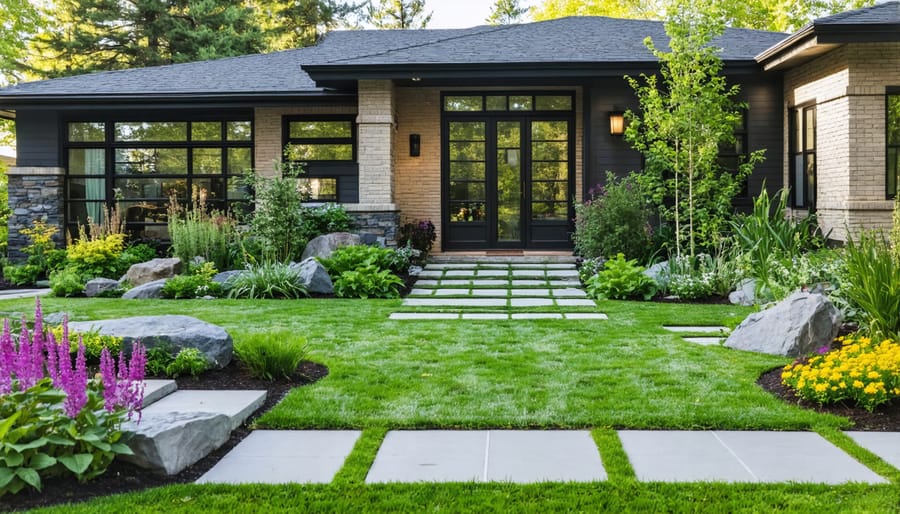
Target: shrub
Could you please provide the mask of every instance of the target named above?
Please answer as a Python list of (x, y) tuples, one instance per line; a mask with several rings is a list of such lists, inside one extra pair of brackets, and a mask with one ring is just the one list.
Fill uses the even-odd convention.
[(372, 263), (342, 273), (334, 282), (334, 288), (336, 296), (346, 298), (352, 297), (365, 298), (394, 298), (399, 297), (399, 292), (404, 284), (403, 280), (387, 269), (381, 269)]
[(145, 243), (141, 243), (125, 248), (120, 256), (116, 265), (117, 271), (116, 275), (121, 275), (127, 272), (130, 267), (135, 264), (149, 261), (157, 257), (157, 252), (153, 247)]
[(845, 256), (847, 276), (846, 284), (841, 286), (846, 297), (863, 311), (862, 320), (866, 332), (873, 336), (897, 338), (900, 334), (900, 262), (894, 256), (888, 243), (879, 235), (872, 233), (864, 233), (856, 240), (849, 238), (845, 250)]
[(174, 361), (174, 357), (172, 348), (166, 345), (159, 345), (148, 349), (146, 353), (146, 372), (148, 376), (159, 377), (166, 376), (168, 366)]
[(337, 232), (349, 232), (355, 225), (355, 220), (346, 210), (342, 204), (328, 203), (324, 205), (316, 207), (305, 207), (301, 208), (302, 228), (301, 226), (302, 237), (304, 241), (309, 241), (318, 236), (325, 234)]
[(822, 404), (849, 400), (871, 412), (879, 405), (900, 397), (900, 343), (886, 339), (876, 343), (868, 338), (855, 335), (838, 339), (843, 345), (839, 349), (811, 357), (807, 362), (795, 362), (785, 367), (781, 375), (783, 384), (794, 390), (801, 398)]
[(248, 265), (247, 269), (230, 280), (230, 287), (228, 295), (231, 298), (246, 298), (250, 299), (273, 298), (286, 298), (293, 299), (307, 296), (306, 288), (302, 285), (299, 268), (294, 267), (281, 263), (270, 262), (257, 265)]
[(98, 331), (82, 332), (70, 332), (66, 335), (63, 325), (53, 327), (48, 327), (47, 332), (53, 335), (56, 340), (60, 341), (67, 338), (70, 342), (70, 353), (75, 353), (80, 345), (84, 345), (85, 356), (89, 364), (98, 364), (102, 353), (104, 349), (113, 354), (117, 354), (123, 350), (123, 338), (109, 335), (101, 335)]
[(3, 275), (6, 280), (18, 286), (30, 284), (34, 284), (39, 278), (44, 271), (40, 266), (32, 264), (26, 264), (22, 265), (7, 265), (3, 267)]
[(167, 365), (165, 370), (167, 375), (171, 377), (176, 378), (181, 375), (187, 374), (195, 378), (208, 369), (208, 363), (204, 354), (199, 350), (195, 348), (183, 348), (177, 353), (172, 361)]
[(67, 297), (81, 294), (84, 290), (85, 286), (85, 282), (81, 275), (69, 268), (53, 272), (50, 276), (50, 287), (54, 295), (58, 297)]
[(307, 345), (305, 339), (290, 332), (266, 332), (249, 334), (236, 338), (234, 346), (235, 355), (248, 369), (251, 375), (257, 378), (273, 381), (279, 379), (291, 379), (296, 372), (300, 362), (307, 357)]
[(79, 274), (85, 280), (98, 277), (117, 278), (121, 275), (120, 257), (124, 250), (124, 234), (110, 234), (94, 238), (87, 236), (83, 227), (80, 227), (79, 239), (66, 248), (67, 263), (66, 268), (71, 272)]
[(212, 262), (207, 262), (202, 265), (194, 268), (191, 274), (187, 275), (179, 275), (171, 278), (164, 285), (161, 292), (164, 297), (177, 299), (184, 298), (201, 298), (205, 296), (220, 297), (223, 293), (223, 287), (211, 279), (216, 275), (217, 271)]
[(424, 262), (431, 250), (436, 238), (436, 230), (434, 224), (429, 220), (423, 220), (404, 224), (400, 229), (398, 240), (398, 246), (403, 247), (410, 246), (420, 252), (416, 262)]
[(47, 254), (55, 248), (55, 244), (53, 237), (59, 231), (56, 227), (48, 224), (42, 220), (33, 220), (31, 228), (25, 228), (20, 230), (21, 234), (26, 236), (30, 240), (30, 244), (22, 248), (23, 252), (29, 255), (28, 264), (36, 266), (40, 268), (42, 273), (48, 269)]
[(602, 258), (589, 258), (581, 261), (580, 267), (578, 269), (579, 277), (582, 283), (586, 284), (588, 280), (599, 272), (603, 267), (605, 260)]
[(44, 337), (40, 305), (37, 301), (35, 317), (35, 328), (32, 338), (22, 337), (14, 342), (7, 321), (0, 339), (0, 421), (0, 490), (0, 496), (9, 493), (15, 494), (28, 486), (40, 491), (43, 478), (71, 473), (80, 481), (88, 480), (104, 473), (116, 455), (131, 454), (131, 450), (124, 444), (121, 423), (141, 407), (143, 398), (144, 350), (138, 343), (133, 346), (130, 361), (120, 352), (117, 366), (107, 349), (101, 353), (99, 379), (88, 380), (84, 345), (79, 345), (74, 366), (69, 351), (70, 341), (64, 337), (57, 343), (54, 337)]
[(607, 172), (606, 185), (593, 188), (589, 192), (589, 199), (583, 204), (576, 206), (576, 219), (574, 239), (576, 252), (584, 258), (607, 258), (620, 253), (629, 258), (645, 260), (652, 245), (650, 218), (651, 212), (633, 174), (618, 180), (614, 174)]
[(302, 208), (303, 194), (295, 177), (302, 171), (287, 163), (280, 171), (280, 177), (266, 177), (258, 176), (251, 172), (246, 177), (246, 181), (255, 191), (255, 210), (250, 221), (251, 234), (259, 240), (263, 247), (263, 254), (267, 260), (273, 260), (279, 262), (288, 262), (300, 256), (306, 244), (303, 233), (303, 212)]
[(404, 271), (402, 261), (397, 256), (394, 250), (372, 246), (359, 245), (341, 247), (334, 251), (329, 259), (321, 259), (321, 262), (334, 280), (344, 273), (362, 267), (373, 265), (380, 270)]
[(183, 212), (175, 197), (171, 197), (168, 213), (168, 228), (171, 241), (173, 255), (185, 262), (192, 262), (195, 256), (203, 257), (205, 261), (214, 263), (219, 269), (227, 269), (229, 262), (229, 245), (234, 237), (236, 222), (231, 218), (216, 211), (208, 211), (206, 203), (206, 191), (195, 187), (192, 196), (192, 207)]
[(619, 253), (616, 257), (605, 262), (604, 269), (587, 281), (587, 292), (592, 296), (598, 299), (628, 299), (638, 297), (648, 300), (656, 293), (656, 286), (654, 281), (643, 273), (645, 268), (638, 265), (635, 260), (626, 260), (623, 254)]
[(679, 257), (670, 257), (668, 269), (665, 276), (666, 288), (669, 294), (677, 295), (680, 299), (691, 300), (718, 296), (723, 297), (728, 295), (740, 281), (742, 277), (740, 265), (734, 252), (728, 251), (722, 247), (717, 255), (699, 254), (694, 257), (684, 254)]

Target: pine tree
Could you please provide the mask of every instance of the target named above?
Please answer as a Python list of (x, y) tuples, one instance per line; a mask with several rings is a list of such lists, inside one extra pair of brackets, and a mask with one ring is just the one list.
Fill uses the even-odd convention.
[(528, 11), (527, 8), (521, 6), (518, 0), (496, 0), (491, 10), (489, 17), (485, 20), (488, 24), (495, 25), (505, 25), (519, 23)]
[(431, 19), (432, 13), (425, 14), (425, 0), (378, 0), (378, 5), (370, 4), (368, 10), (369, 21), (377, 28), (382, 29), (416, 29), (425, 28)]
[(357, 27), (355, 20), (365, 16), (365, 3), (356, 4), (334, 0), (296, 0), (289, 2), (278, 0), (251, 0), (251, 4), (258, 11), (258, 22), (266, 33), (267, 50), (281, 50), (313, 45), (327, 32), (337, 27)]

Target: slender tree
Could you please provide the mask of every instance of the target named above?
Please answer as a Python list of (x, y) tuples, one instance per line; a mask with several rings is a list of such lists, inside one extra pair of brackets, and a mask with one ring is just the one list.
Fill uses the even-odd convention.
[(432, 13), (425, 14), (425, 0), (378, 0), (378, 4), (370, 3), (368, 9), (368, 19), (377, 29), (416, 29), (425, 28), (431, 19)]
[(281, 50), (313, 45), (327, 32), (338, 27), (347, 27), (354, 28), (359, 25), (357, 20), (365, 17), (366, 3), (353, 3), (334, 0), (294, 0), (290, 2), (284, 2), (280, 0), (251, 0), (248, 4), (256, 10), (258, 23), (265, 33), (267, 50)]
[(496, 0), (487, 19), (485, 20), (488, 24), (495, 25), (504, 25), (513, 24), (521, 22), (529, 10), (522, 6), (518, 0)]
[(724, 169), (717, 163), (721, 145), (734, 144), (734, 128), (741, 119), (741, 112), (746, 106), (733, 100), (739, 91), (737, 85), (729, 87), (721, 74), (722, 62), (718, 55), (719, 50), (709, 43), (725, 29), (719, 16), (695, 9), (690, 0), (675, 0), (669, 8), (668, 21), (665, 26), (671, 52), (661, 51), (649, 37), (644, 42), (660, 62), (661, 84), (655, 75), (625, 78), (638, 95), (641, 108), (639, 113), (627, 112), (628, 125), (625, 135), (627, 141), (645, 156), (645, 168), (639, 177), (642, 187), (651, 194), (663, 218), (674, 222), (676, 238), (676, 253), (679, 257), (685, 248), (693, 258), (699, 244), (708, 248), (716, 245), (733, 210), (731, 202), (755, 164), (763, 159), (762, 151), (753, 152), (733, 173)]

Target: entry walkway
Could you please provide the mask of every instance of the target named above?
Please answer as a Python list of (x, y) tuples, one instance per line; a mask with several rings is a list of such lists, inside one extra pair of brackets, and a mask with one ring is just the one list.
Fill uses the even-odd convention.
[(404, 311), (392, 313), (390, 317), (396, 320), (458, 319), (481, 320), (531, 319), (606, 319), (606, 315), (595, 311), (596, 305), (581, 287), (577, 271), (573, 263), (541, 263), (518, 261), (499, 263), (487, 260), (480, 262), (449, 262), (427, 264), (407, 298), (402, 303)]

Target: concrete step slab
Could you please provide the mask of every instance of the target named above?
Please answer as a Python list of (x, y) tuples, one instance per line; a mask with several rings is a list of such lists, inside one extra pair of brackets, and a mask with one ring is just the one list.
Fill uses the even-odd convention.
[(534, 286), (547, 286), (548, 284), (545, 279), (514, 279), (510, 281), (511, 287)]
[(402, 304), (403, 306), (430, 307), (504, 307), (508, 304), (506, 299), (484, 298), (405, 298)]
[(267, 392), (263, 390), (179, 390), (165, 397), (142, 410), (145, 415), (171, 413), (179, 412), (184, 413), (196, 412), (224, 414), (230, 418), (230, 430), (237, 428), (255, 411), (264, 403)]
[(526, 320), (549, 319), (563, 319), (563, 314), (559, 313), (514, 313), (510, 316), (514, 320)]
[(717, 346), (721, 345), (725, 338), (719, 337), (682, 337), (687, 342), (697, 344), (705, 346)]
[(361, 435), (361, 431), (282, 431), (260, 430), (252, 433), (242, 441), (211, 469), (197, 480), (197, 484), (210, 483), (244, 484), (251, 483), (283, 484), (288, 483), (330, 483), (343, 464)]
[(551, 291), (553, 296), (558, 298), (561, 297), (566, 297), (583, 298), (587, 297), (587, 293), (583, 290), (578, 288), (568, 287), (569, 288), (553, 289)]
[(471, 281), (471, 285), (476, 286), (489, 286), (493, 287), (498, 286), (506, 286), (509, 284), (509, 280), (500, 279), (476, 279)]
[(420, 279), (422, 280), (418, 280), (414, 283), (414, 287), (426, 287), (437, 286), (439, 282), (438, 280), (430, 279)]
[(549, 272), (543, 269), (539, 270), (527, 269), (513, 269), (511, 274), (514, 279), (546, 279), (547, 275)]
[(588, 299), (573, 299), (561, 298), (556, 300), (557, 305), (561, 307), (595, 307), (596, 303), (592, 300)]
[(509, 314), (505, 313), (462, 313), (462, 319), (467, 320), (509, 320)]
[(589, 482), (606, 480), (607, 476), (595, 444), (588, 431), (511, 431), (493, 430), (488, 433), (488, 444), (486, 472), (485, 480), (519, 483), (556, 482)]
[(477, 269), (476, 276), (480, 278), (485, 277), (509, 277), (509, 269)]
[(859, 445), (873, 453), (895, 468), (900, 469), (900, 432), (845, 432), (850, 437)]
[(536, 307), (553, 306), (553, 300), (548, 298), (511, 298), (510, 303), (511, 307)]
[(471, 290), (471, 296), (486, 297), (506, 298), (508, 295), (508, 289), (488, 289), (475, 289)]
[(465, 279), (447, 279), (439, 281), (438, 286), (466, 286), (471, 284), (471, 280)]
[(548, 289), (536, 288), (534, 289), (513, 289), (510, 291), (512, 296), (517, 297), (550, 297), (550, 292)]
[(388, 318), (392, 320), (452, 320), (459, 319), (459, 313), (392, 313)]
[(177, 384), (174, 380), (164, 379), (148, 379), (144, 381), (145, 387), (144, 392), (143, 407), (147, 407), (168, 395), (174, 393), (177, 389)]
[(408, 296), (430, 296), (434, 295), (435, 291), (434, 289), (414, 288), (409, 292)]
[(607, 320), (608, 316), (603, 313), (564, 313), (565, 319), (576, 320)]

